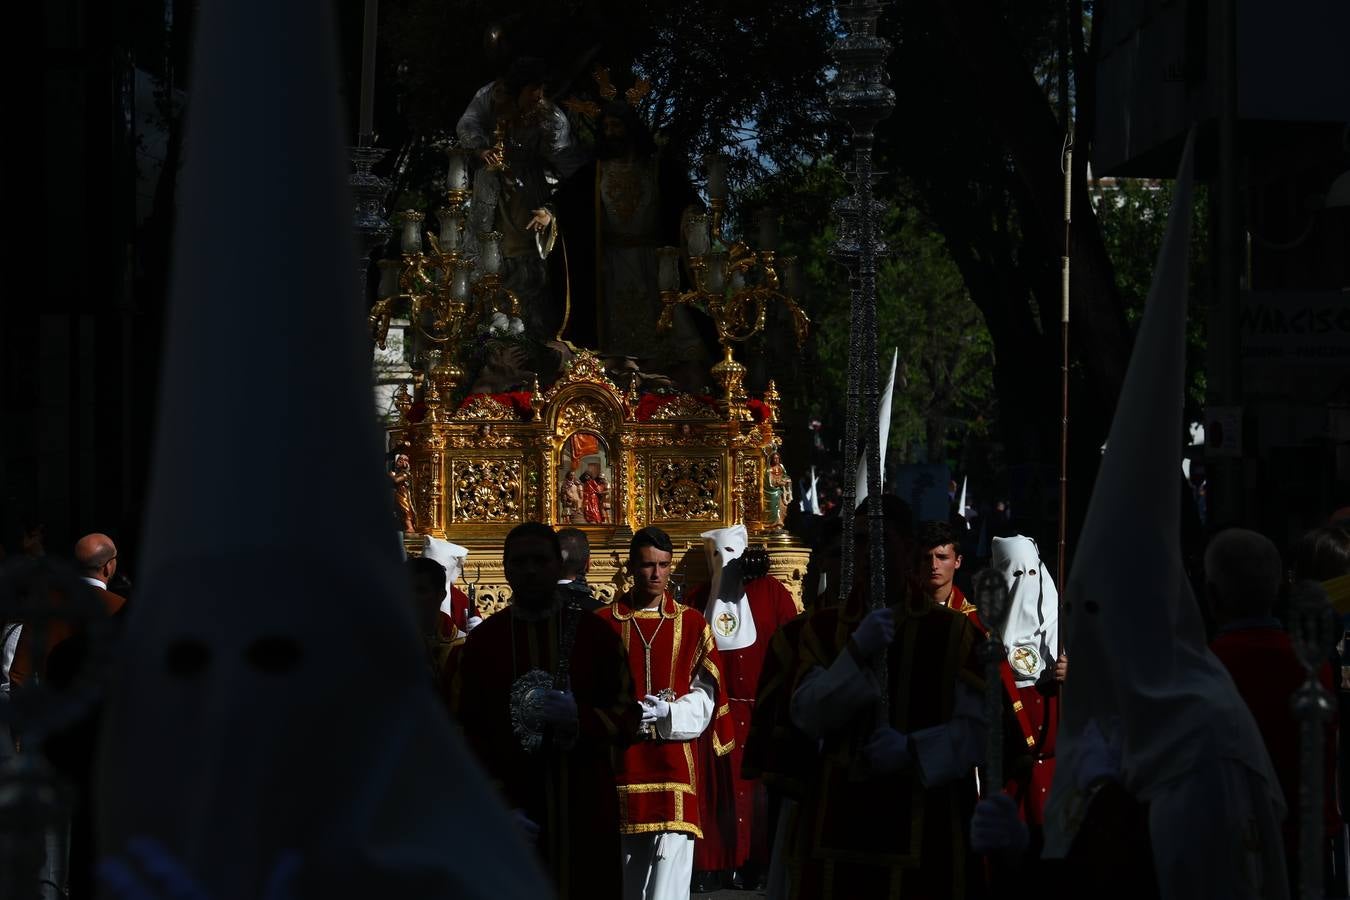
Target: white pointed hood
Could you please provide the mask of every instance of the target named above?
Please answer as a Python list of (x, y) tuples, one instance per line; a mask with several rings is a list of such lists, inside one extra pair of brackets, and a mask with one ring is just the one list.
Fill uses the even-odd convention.
[[(731, 527), (702, 533), (711, 577), (705, 613), (719, 651), (739, 650), (754, 644), (757, 633), (749, 601), (740, 585), (739, 566), (733, 567), (734, 590), (727, 591), (728, 567), (743, 556), (748, 546), (748, 531), (742, 523)], [(723, 597), (730, 592), (736, 596)]]
[(1080, 775), (1086, 762), (1085, 728), (1091, 719), (1123, 734), (1121, 773), (1128, 791), (1147, 802), (1161, 789), (1216, 758), (1236, 760), (1266, 780), (1272, 802), (1282, 808), (1282, 800), (1257, 726), (1223, 666), (1208, 649), (1198, 606), (1181, 563), (1178, 471), (1182, 450), (1188, 247), (1191, 215), (1193, 133), (1183, 151), (1167, 232), (1157, 260), (1154, 277), (1068, 581), (1063, 625), (1070, 662), (1057, 747), (1058, 764), (1046, 814), (1046, 856), (1063, 856), (1071, 843), (1079, 820)]
[(1058, 647), (1058, 592), (1033, 539), (1018, 535), (1006, 538), (993, 537), (990, 567), (1001, 574), (1009, 591), (1009, 613), (1001, 636), (1016, 683), (1021, 686), (1034, 684), (1047, 667), (1053, 667)]
[(390, 519), (394, 510), (370, 397), (370, 348), (355, 287), (356, 258), (350, 228), (354, 203), (346, 190), (330, 3), (208, 0), (200, 7), (180, 194), (152, 484), (144, 533), (143, 581), (131, 610), (119, 670), (104, 712), (97, 773), (99, 853), (122, 860), (140, 837), (160, 842), (212, 898), (256, 898), (281, 859), (299, 858), (290, 896), (339, 896), (342, 886), (377, 880), (390, 896), (532, 898), (550, 895), (544, 879), (434, 696)]
[(422, 555), (441, 564), (446, 570), (445, 597), (440, 608), (445, 614), (453, 616), (452, 589), (463, 573), (465, 563), (469, 550), (463, 546), (427, 535)]
[[(873, 434), (865, 436), (865, 441), (878, 440), (882, 470), (881, 478), (884, 489), (885, 466), (892, 412), (892, 401), (898, 366), (898, 348), (895, 348), (889, 377), (884, 384), (879, 398), (877, 431)], [(855, 491), (855, 503), (860, 505), (868, 496), (869, 459), (868, 444), (865, 443), (862, 449), (862, 457), (859, 461), (856, 472)]]

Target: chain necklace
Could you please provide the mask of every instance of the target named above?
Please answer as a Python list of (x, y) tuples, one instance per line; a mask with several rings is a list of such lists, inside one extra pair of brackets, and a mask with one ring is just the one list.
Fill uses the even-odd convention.
[(650, 640), (645, 637), (639, 623), (639, 619), (634, 615), (632, 622), (634, 628), (637, 632), (644, 648), (645, 695), (653, 694), (651, 662), (652, 646), (665, 620), (659, 605), (657, 609), (658, 615), (658, 623)]

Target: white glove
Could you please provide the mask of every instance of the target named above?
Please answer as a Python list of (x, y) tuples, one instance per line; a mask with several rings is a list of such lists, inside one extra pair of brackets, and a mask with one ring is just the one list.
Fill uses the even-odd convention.
[(517, 808), (511, 811), (516, 825), (522, 835), (531, 846), (535, 845), (540, 830), (540, 826), (528, 817), (522, 809)]
[(670, 704), (658, 696), (648, 694), (642, 702), (642, 716), (641, 721), (645, 724), (653, 724), (659, 720), (667, 719), (670, 714)]
[(474, 615), (467, 618), (465, 630), (466, 634), (470, 632), (479, 625), (483, 621), (482, 617)]
[(883, 608), (871, 611), (861, 622), (853, 633), (852, 639), (864, 660), (870, 660), (885, 649), (894, 639), (896, 627), (893, 611), (888, 608)]
[(999, 792), (980, 801), (975, 808), (971, 823), (971, 834), (972, 848), (978, 853), (990, 853), (998, 851), (1008, 851), (1019, 854), (1025, 851), (1029, 843), (1029, 832), (1027, 827), (1020, 819), (1015, 801), (1007, 793)]
[(1077, 753), (1080, 761), (1077, 769), (1076, 786), (1080, 791), (1085, 790), (1097, 781), (1104, 779), (1119, 780), (1121, 765), (1122, 741), (1120, 729), (1116, 722), (1108, 722), (1105, 733), (1096, 719), (1090, 719), (1085, 726), (1078, 743)]
[(862, 749), (864, 758), (871, 772), (882, 775), (894, 774), (904, 768), (912, 759), (908, 748), (909, 740), (907, 736), (893, 728), (883, 727), (874, 732), (868, 743)]

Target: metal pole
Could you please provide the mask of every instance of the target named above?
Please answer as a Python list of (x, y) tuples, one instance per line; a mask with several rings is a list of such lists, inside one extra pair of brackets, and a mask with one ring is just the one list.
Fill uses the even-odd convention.
[[(1065, 581), (1068, 507), (1067, 500), (1069, 432), (1070, 286), (1073, 159), (1074, 137), (1071, 123), (1066, 136), (1062, 157), (1064, 206), (1063, 211), (1063, 253), (1061, 259), (1061, 293), (1062, 297), (1061, 318), (1061, 435), (1060, 449), (1058, 545), (1056, 574), (1062, 608), (1066, 586)], [(1059, 632), (1057, 653), (1063, 652), (1063, 632)]]

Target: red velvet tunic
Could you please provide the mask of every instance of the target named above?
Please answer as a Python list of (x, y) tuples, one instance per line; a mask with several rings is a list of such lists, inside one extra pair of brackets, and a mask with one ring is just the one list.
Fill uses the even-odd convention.
[[(668, 594), (659, 610), (633, 610), (626, 594), (594, 615), (617, 634), (627, 653), (633, 697), (645, 697), (647, 681), (643, 638), (651, 644), (651, 694), (669, 688), (677, 698), (689, 693), (696, 674), (702, 671), (715, 683), (714, 716), (709, 728), (716, 753), (724, 756), (736, 743), (724, 694), (721, 662), (710, 630), (700, 613), (680, 605)], [(672, 741), (649, 739), (636, 741), (627, 750), (617, 779), (620, 811), (619, 832), (633, 834), (673, 831), (702, 837), (698, 793), (708, 773), (702, 772), (695, 753), (697, 741)]]
[[(1258, 726), (1284, 793), (1288, 812), (1283, 823), (1287, 860), (1298, 860), (1300, 809), (1300, 724), (1292, 717), (1291, 696), (1306, 681), (1306, 671), (1298, 659), (1288, 634), (1278, 627), (1250, 627), (1221, 632), (1212, 642), (1211, 649), (1228, 670)], [(1336, 723), (1334, 719), (1325, 726), (1324, 769), (1325, 822), (1329, 834), (1340, 826), (1334, 791), (1336, 768)], [(1319, 679), (1328, 691), (1334, 691), (1331, 666), (1325, 663), (1319, 673)]]
[(579, 735), (574, 747), (563, 749), (548, 741), (539, 753), (526, 753), (512, 730), (509, 701), (514, 680), (534, 668), (553, 673), (558, 669), (559, 617), (556, 613), (543, 621), (525, 621), (508, 610), (489, 617), (473, 631), (449, 666), (454, 670), (449, 700), (478, 759), (498, 785), (508, 806), (521, 809), (541, 828), (536, 844), (561, 898), (622, 898), (622, 879), (619, 840), (619, 816), (613, 759), (635, 734), (640, 717), (623, 648), (608, 625), (589, 614), (580, 614), (570, 665), (571, 689), (578, 707)]
[[(806, 781), (787, 857), (793, 898), (966, 898), (968, 888), (978, 889), (982, 879), (978, 857), (969, 852), (967, 829), (975, 799), (973, 779), (961, 779), (942, 786), (924, 788), (912, 766), (890, 776), (857, 777), (858, 750), (876, 726), (869, 710), (859, 715), (854, 732), (829, 735)], [(888, 652), (889, 724), (905, 733), (950, 722), (958, 680), (982, 691), (981, 666), (974, 653), (979, 636), (966, 617), (931, 602), (897, 605), (897, 632)], [(857, 595), (842, 609), (821, 609), (808, 615), (798, 644), (797, 683), (813, 667), (828, 668), (845, 648), (864, 611)]]
[[(467, 620), (470, 616), (469, 607), (469, 601), (467, 595), (457, 587), (451, 586), (452, 613), (448, 615), (443, 611), (439, 615), (439, 623), (442, 637), (454, 638), (456, 629), (462, 633), (467, 631)], [(476, 611), (472, 614), (476, 615)]]
[[(1055, 771), (1055, 745), (1059, 715), (1059, 695), (1045, 696), (1034, 685), (1018, 686), (1006, 658), (999, 667), (1005, 694), (1010, 701), (1024, 741), (1033, 758), (1029, 779), (1008, 781), (1004, 789), (1018, 800), (1020, 816), (1030, 825), (1043, 825), (1045, 806)], [(950, 607), (966, 615), (983, 637), (989, 633), (979, 618), (977, 609), (954, 584), (949, 603)]]
[[(735, 734), (735, 747), (722, 763), (715, 761), (711, 739), (700, 740), (699, 753), (707, 769), (713, 773), (700, 797), (704, 837), (695, 846), (694, 869), (698, 871), (716, 871), (739, 868), (748, 861), (767, 866), (772, 835), (768, 834), (767, 797), (759, 781), (743, 777), (743, 756), (755, 708), (756, 689), (776, 630), (799, 615), (790, 593), (776, 578), (765, 576), (746, 583), (745, 590), (756, 629), (756, 641), (752, 646), (732, 651), (720, 650), (726, 693)], [(697, 612), (706, 608), (709, 585), (700, 585), (684, 599)]]

